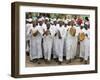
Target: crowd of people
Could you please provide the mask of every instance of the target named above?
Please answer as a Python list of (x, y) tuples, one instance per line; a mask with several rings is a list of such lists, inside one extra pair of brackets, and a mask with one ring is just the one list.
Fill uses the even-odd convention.
[[(85, 63), (86, 64), (88, 63), (90, 50), (90, 30), (90, 23), (89, 18), (87, 15), (84, 19), (79, 15), (75, 17), (70, 18), (66, 16), (63, 19), (59, 18), (52, 18), (45, 16), (39, 16), (35, 19), (32, 18), (32, 15), (29, 15), (26, 19), (26, 53), (29, 53), (30, 61), (34, 63), (35, 62), (39, 64), (41, 64), (41, 60), (42, 58), (45, 62), (50, 64), (51, 60), (54, 59), (59, 65), (63, 63), (65, 57), (66, 62), (67, 64), (72, 62), (72, 60), (76, 58), (80, 58), (80, 61)], [(79, 55), (77, 55), (77, 50), (80, 50)], [(80, 47), (81, 48), (77, 48), (78, 44)]]

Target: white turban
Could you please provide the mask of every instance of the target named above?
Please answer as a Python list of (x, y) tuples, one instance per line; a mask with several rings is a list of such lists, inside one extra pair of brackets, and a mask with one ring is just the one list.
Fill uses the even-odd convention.
[(31, 22), (32, 22), (32, 18), (28, 18), (30, 19), (26, 19), (26, 21)]

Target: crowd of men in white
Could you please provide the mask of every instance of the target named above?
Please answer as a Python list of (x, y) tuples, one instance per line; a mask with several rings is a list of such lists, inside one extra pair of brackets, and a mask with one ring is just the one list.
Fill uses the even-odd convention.
[[(80, 49), (79, 55), (80, 61), (84, 61), (87, 64), (88, 59), (90, 54), (89, 55), (90, 47), (90, 30), (90, 26), (88, 17), (87, 16), (84, 20), (80, 17), (82, 16), (75, 18), (77, 19), (72, 18), (70, 19), (64, 18), (66, 19), (57, 19), (55, 18), (51, 20), (47, 17), (43, 17), (43, 16), (39, 18), (35, 20), (34, 20), (31, 18), (30, 17), (26, 19), (26, 52), (29, 52), (30, 61), (33, 61), (34, 63), (34, 59), (39, 65), (40, 63), (40, 59), (42, 58), (46, 61), (50, 63), (51, 59), (57, 59), (58, 64), (62, 64), (64, 59), (63, 57), (64, 55), (66, 59), (66, 63), (70, 63), (76, 56), (77, 46), (80, 45)], [(85, 34), (85, 38), (83, 40), (79, 40), (79, 34), (80, 34), (83, 33)], [(75, 35), (71, 35), (70, 33), (70, 29), (73, 27), (75, 30)], [(82, 27), (85, 25), (87, 27)], [(78, 22), (79, 19), (79, 24)], [(51, 56), (52, 55), (54, 56)]]

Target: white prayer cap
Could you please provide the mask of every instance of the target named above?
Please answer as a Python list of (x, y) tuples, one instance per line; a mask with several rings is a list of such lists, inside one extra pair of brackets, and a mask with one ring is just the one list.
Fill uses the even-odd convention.
[(63, 21), (65, 20), (61, 19), (58, 21), (65, 22)]
[(54, 18), (53, 21), (56, 21), (56, 18)]
[(57, 22), (62, 21), (63, 21), (63, 20), (59, 18), (57, 21)]
[(49, 20), (48, 16), (47, 18), (46, 16), (45, 20)]
[(68, 21), (66, 20), (63, 21), (65, 22), (63, 23), (68, 24)]
[(38, 21), (42, 21), (44, 19), (40, 18), (39, 17)]
[(41, 17), (42, 20), (44, 20), (44, 17)]
[(51, 18), (49, 18), (50, 22), (54, 20)]
[(53, 20), (51, 20), (50, 23), (53, 24)]
[(50, 22), (47, 22), (47, 24), (50, 24)]
[(32, 18), (28, 18), (30, 19), (26, 19), (26, 21), (31, 22), (32, 22)]
[(57, 19), (57, 22), (61, 21), (59, 20), (61, 19)]

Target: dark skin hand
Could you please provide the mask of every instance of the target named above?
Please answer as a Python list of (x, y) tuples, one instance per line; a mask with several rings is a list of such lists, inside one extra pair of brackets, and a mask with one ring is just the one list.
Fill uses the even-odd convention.
[(55, 33), (55, 37), (57, 34), (58, 33)]

